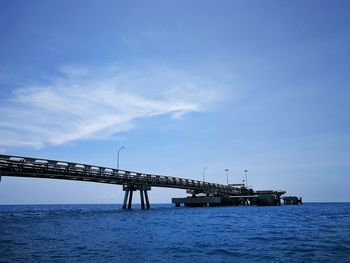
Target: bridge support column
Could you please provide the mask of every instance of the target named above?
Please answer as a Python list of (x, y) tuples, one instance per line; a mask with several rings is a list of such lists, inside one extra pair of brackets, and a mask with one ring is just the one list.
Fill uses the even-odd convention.
[(126, 209), (127, 203), (129, 192), (129, 190), (126, 190), (125, 193), (124, 200), (123, 204), (122, 209)]
[(133, 194), (133, 190), (130, 190), (129, 200), (128, 205), (128, 209), (131, 209), (132, 201)]
[(150, 206), (148, 196), (147, 190), (144, 190), (145, 197), (146, 203), (146, 208), (149, 209), (150, 209)]
[[(152, 189), (151, 188), (151, 187), (146, 185), (126, 184), (128, 185), (123, 185), (123, 191), (125, 191), (124, 201), (123, 204), (122, 209), (131, 209), (132, 205), (133, 192), (136, 191), (140, 191), (141, 208), (143, 209), (147, 208), (148, 210), (150, 207), (147, 191)], [(146, 200), (146, 205), (145, 203)]]
[(143, 196), (144, 191), (142, 190), (140, 190), (140, 194), (141, 206), (142, 209), (145, 209), (144, 194)]

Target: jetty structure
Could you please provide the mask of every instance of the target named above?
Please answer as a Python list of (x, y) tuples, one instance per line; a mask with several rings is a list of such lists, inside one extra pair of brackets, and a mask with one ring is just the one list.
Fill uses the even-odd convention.
[(226, 185), (177, 177), (158, 175), (99, 166), (72, 162), (30, 157), (8, 155), (0, 154), (0, 183), (2, 176), (8, 176), (34, 178), (40, 178), (81, 181), (100, 183), (122, 185), (125, 193), (122, 209), (131, 209), (132, 205), (133, 192), (140, 191), (141, 209), (149, 209), (150, 205), (148, 193), (153, 187), (159, 187), (183, 189), (187, 191), (188, 196), (181, 198), (173, 198), (172, 202), (177, 207), (183, 205), (189, 207), (219, 206), (240, 205), (251, 205), (266, 206), (281, 205), (281, 200), (284, 200), (284, 204), (301, 204), (301, 198), (293, 196), (283, 197), (286, 192), (281, 190), (260, 190), (256, 191), (243, 184), (228, 184)]

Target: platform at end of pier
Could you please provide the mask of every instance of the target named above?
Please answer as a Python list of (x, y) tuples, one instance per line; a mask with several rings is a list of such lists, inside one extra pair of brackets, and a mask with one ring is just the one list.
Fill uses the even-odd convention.
[(176, 207), (180, 207), (182, 204), (187, 207), (195, 207), (218, 206), (236, 206), (240, 205), (247, 206), (255, 205), (260, 206), (274, 206), (281, 205), (281, 196), (286, 192), (284, 191), (261, 190), (263, 191), (244, 191), (247, 192), (252, 192), (252, 194), (230, 195), (221, 195), (223, 196), (209, 194), (205, 195), (194, 195), (182, 198), (172, 198), (172, 202)]

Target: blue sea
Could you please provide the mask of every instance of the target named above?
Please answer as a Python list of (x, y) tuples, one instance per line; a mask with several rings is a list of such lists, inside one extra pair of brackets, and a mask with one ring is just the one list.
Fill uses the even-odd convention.
[(151, 210), (140, 210), (137, 205), (130, 211), (122, 211), (120, 205), (36, 205), (0, 206), (0, 262), (7, 262), (350, 262), (350, 203), (306, 203), (300, 206), (246, 207), (241, 206), (197, 208), (176, 208), (171, 205), (152, 205)]

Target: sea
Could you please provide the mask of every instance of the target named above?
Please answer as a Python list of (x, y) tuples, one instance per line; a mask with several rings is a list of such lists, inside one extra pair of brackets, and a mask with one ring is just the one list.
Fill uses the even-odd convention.
[(132, 210), (122, 210), (120, 205), (10, 205), (0, 206), (0, 262), (194, 262), (350, 262), (350, 203), (304, 203), (303, 205), (259, 207), (255, 206), (241, 206), (190, 208), (181, 207), (177, 208), (170, 204), (152, 204), (151, 210), (141, 210), (136, 203)]

